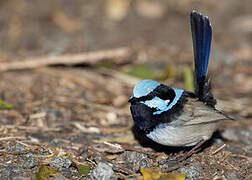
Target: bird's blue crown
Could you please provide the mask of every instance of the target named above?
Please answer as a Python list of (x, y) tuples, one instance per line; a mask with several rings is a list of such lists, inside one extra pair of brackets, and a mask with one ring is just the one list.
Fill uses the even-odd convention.
[(161, 84), (157, 82), (152, 80), (143, 80), (139, 82), (135, 85), (135, 86), (133, 90), (133, 95), (131, 96), (135, 98), (139, 98), (145, 96), (146, 96), (150, 93)]

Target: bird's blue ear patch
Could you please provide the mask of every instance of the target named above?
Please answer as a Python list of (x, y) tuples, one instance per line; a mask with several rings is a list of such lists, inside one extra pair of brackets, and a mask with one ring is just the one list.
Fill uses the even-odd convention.
[(152, 80), (143, 80), (139, 82), (135, 85), (135, 86), (133, 90), (133, 94), (132, 97), (139, 98), (145, 96), (146, 96), (150, 93), (161, 84), (157, 82)]
[(174, 89), (176, 95), (175, 96), (173, 101), (169, 104), (168, 108), (171, 109), (178, 101), (182, 95), (184, 91), (185, 90), (179, 89)]
[[(175, 105), (176, 105), (176, 104), (181, 97), (184, 91), (185, 90), (178, 89), (174, 89), (175, 95), (174, 100), (173, 98), (172, 102), (169, 103), (169, 102), (166, 103), (170, 105), (166, 106), (162, 106), (158, 104), (159, 106), (158, 105), (159, 110), (152, 113), (155, 115), (160, 114), (169, 110)], [(163, 103), (166, 101), (162, 101)], [(163, 108), (160, 108), (161, 107)]]

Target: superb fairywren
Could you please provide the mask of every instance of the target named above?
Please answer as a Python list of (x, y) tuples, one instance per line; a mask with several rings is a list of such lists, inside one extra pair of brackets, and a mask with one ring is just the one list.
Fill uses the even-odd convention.
[(180, 89), (175, 89), (152, 80), (143, 80), (137, 83), (133, 89), (133, 93), (129, 101), (131, 105), (130, 109), (132, 114), (133, 119), (137, 127), (145, 133), (147, 137), (160, 144), (170, 146), (192, 146), (210, 139), (213, 133), (217, 128), (220, 122), (230, 119), (224, 114), (215, 108), (216, 101), (210, 91), (210, 83), (206, 76), (207, 75), (212, 35), (212, 29), (208, 17), (202, 15), (196, 11), (192, 11), (190, 15), (194, 54), (195, 73), (195, 92), (190, 92)]

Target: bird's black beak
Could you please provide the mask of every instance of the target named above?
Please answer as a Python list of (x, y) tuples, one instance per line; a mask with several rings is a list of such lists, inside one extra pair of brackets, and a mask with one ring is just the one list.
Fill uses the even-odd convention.
[(132, 95), (128, 101), (130, 104), (132, 102), (134, 98), (133, 99)]

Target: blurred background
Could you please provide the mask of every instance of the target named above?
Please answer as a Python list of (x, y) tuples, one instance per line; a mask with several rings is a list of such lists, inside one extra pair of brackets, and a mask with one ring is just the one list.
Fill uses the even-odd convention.
[[(174, 81), (176, 81), (175, 87), (183, 87), (189, 90), (193, 90), (190, 77), (183, 85), (179, 84), (183, 78), (188, 77), (193, 66), (193, 59), (191, 35), (189, 20), (189, 14), (192, 9), (198, 10), (210, 18), (213, 28), (213, 37), (211, 59), (209, 69), (213, 84), (217, 96), (233, 102), (236, 107), (241, 105), (241, 98), (251, 97), (252, 87), (251, 77), (252, 55), (251, 49), (252, 45), (252, 15), (251, 11), (252, 5), (249, 0), (239, 1), (234, 0), (222, 1), (213, 0), (209, 1), (187, 0), (178, 1), (174, 0), (100, 0), (94, 1), (84, 0), (66, 1), (62, 0), (48, 1), (10, 0), (12, 1), (0, 1), (0, 25), (0, 61), (5, 62), (24, 59), (28, 57), (55, 56), (64, 54), (85, 52), (122, 47), (132, 47), (136, 52), (136, 56), (131, 59), (130, 63), (126, 62), (124, 66), (115, 66), (109, 62), (102, 63), (101, 67), (111, 67), (118, 71), (142, 78), (151, 78), (159, 80), (168, 80), (168, 83), (174, 86)], [(239, 96), (235, 99), (232, 93), (236, 88)], [(245, 107), (250, 106), (245, 103)]]
[[(28, 140), (45, 143), (49, 143), (52, 149), (60, 148), (73, 153), (80, 146), (88, 147), (88, 145), (94, 146), (98, 143), (103, 142), (102, 138), (121, 137), (113, 140), (119, 143), (139, 143), (133, 139), (131, 130), (132, 121), (127, 100), (131, 95), (132, 89), (135, 83), (144, 78), (155, 79), (176, 88), (182, 88), (193, 91), (193, 56), (189, 13), (194, 9), (209, 17), (213, 28), (212, 50), (210, 59), (209, 72), (215, 97), (223, 111), (234, 117), (238, 121), (230, 126), (231, 130), (224, 132), (223, 137), (240, 143), (226, 147), (230, 152), (241, 154), (252, 153), (252, 16), (252, 4), (250, 0), (239, 1), (235, 0), (102, 0), (42, 0), (0, 0), (0, 67), (1, 71), (0, 82), (0, 122), (2, 127), (0, 131), (3, 136), (21, 136)], [(76, 54), (104, 50), (112, 50), (112, 54), (116, 48), (130, 48), (129, 54), (117, 59), (112, 56), (103, 60), (91, 61), (69, 65), (63, 64), (48, 68), (38, 66), (32, 70), (24, 68), (18, 71), (6, 69), (2, 70), (5, 65), (14, 62), (39, 61), (41, 57), (45, 59), (69, 54), (68, 61)], [(249, 172), (240, 166), (235, 171), (240, 177), (248, 177)], [(235, 167), (243, 163), (244, 167), (248, 167), (247, 161), (230, 159)], [(211, 165), (203, 177), (211, 177), (217, 170)], [(87, 154), (80, 157), (79, 161), (86, 161), (86, 157), (91, 157)], [(93, 150), (94, 156), (100, 156), (98, 151)], [(74, 150), (71, 143), (79, 144)], [(7, 148), (10, 144), (2, 144), (1, 147)], [(226, 172), (225, 165), (218, 167)], [(218, 160), (212, 158), (211, 162), (215, 164)]]
[(214, 60), (231, 64), (236, 62), (238, 58), (247, 59), (249, 55), (248, 51), (245, 58), (241, 54), (251, 46), (251, 4), (249, 0), (245, 0), (241, 2), (233, 0), (223, 1), (212, 0), (208, 1), (188, 0), (183, 0), (179, 1), (173, 0), (166, 1), (162, 0), (99, 0), (95, 1), (81, 0), (70, 1), (58, 0), (52, 2), (48, 1), (11, 0), (9, 1), (0, 1), (1, 17), (0, 21), (1, 25), (0, 35), (1, 59), (11, 56), (17, 57), (24, 56), (55, 55), (72, 52), (78, 52), (124, 46), (130, 46), (145, 47), (157, 49), (165, 49), (168, 54), (177, 55), (176, 61), (187, 59), (192, 60), (191, 35), (188, 15), (192, 9), (196, 9), (210, 17), (213, 27), (214, 38), (213, 47)]

